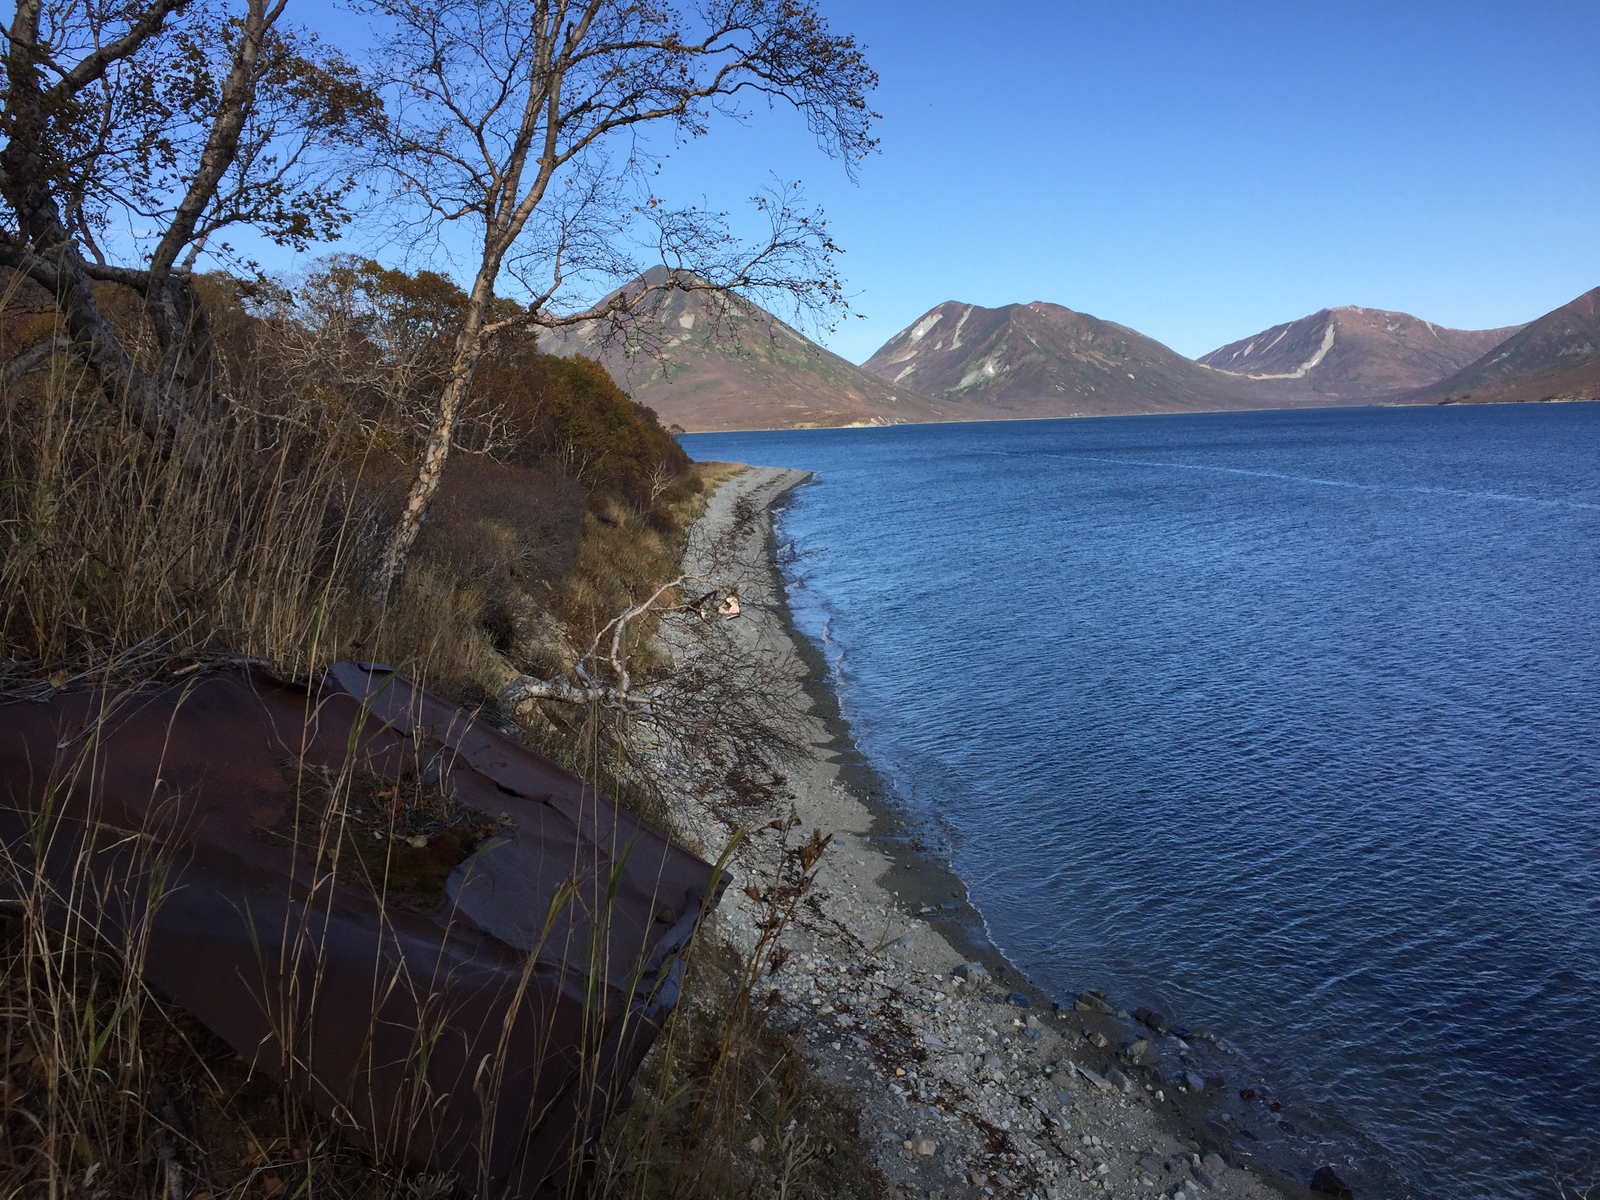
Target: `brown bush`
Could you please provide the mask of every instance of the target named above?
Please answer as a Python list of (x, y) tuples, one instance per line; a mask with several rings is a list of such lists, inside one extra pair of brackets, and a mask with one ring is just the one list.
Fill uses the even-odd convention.
[(518, 436), (508, 459), (527, 465), (544, 461), (582, 484), (597, 500), (612, 493), (642, 512), (647, 514), (671, 496), (681, 495), (688, 482), (689, 456), (660, 425), (653, 410), (630, 401), (598, 361), (582, 357), (562, 358), (540, 353), (530, 343), (505, 347), (480, 373), (480, 392), (501, 408)]

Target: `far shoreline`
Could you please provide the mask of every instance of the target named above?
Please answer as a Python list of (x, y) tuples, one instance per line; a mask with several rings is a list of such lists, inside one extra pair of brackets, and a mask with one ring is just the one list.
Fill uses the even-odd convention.
[(813, 425), (746, 427), (690, 430), (677, 425), (673, 437), (689, 437), (768, 433), (801, 433), (839, 431), (865, 431), (917, 427), (955, 427), (1142, 418), (1292, 413), (1317, 413), (1374, 410), (1403, 410), (1524, 408), (1547, 405), (1600, 404), (1600, 397), (1550, 397), (1534, 400), (1502, 401), (1461, 401), (1451, 400), (1416, 403), (1374, 401), (1348, 404), (1185, 410), (1131, 413), (1095, 413), (1042, 416), (999, 417), (977, 416), (970, 419), (947, 421), (905, 421), (856, 423), (836, 425)]

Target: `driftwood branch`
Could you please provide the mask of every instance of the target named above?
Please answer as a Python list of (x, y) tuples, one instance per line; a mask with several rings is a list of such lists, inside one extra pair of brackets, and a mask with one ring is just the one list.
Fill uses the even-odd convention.
[[(610, 708), (634, 712), (648, 712), (656, 700), (649, 690), (636, 687), (628, 663), (627, 635), (629, 628), (650, 617), (659, 617), (674, 613), (691, 615), (699, 620), (730, 619), (741, 615), (736, 590), (685, 574), (661, 585), (647, 599), (631, 606), (601, 627), (573, 669), (579, 683), (560, 678), (544, 679), (521, 674), (506, 685), (498, 695), (502, 706), (511, 712), (526, 701), (547, 700), (576, 704), (595, 703)], [(663, 598), (691, 583), (710, 589), (692, 600), (665, 603)], [(609, 682), (601, 677), (609, 671)]]

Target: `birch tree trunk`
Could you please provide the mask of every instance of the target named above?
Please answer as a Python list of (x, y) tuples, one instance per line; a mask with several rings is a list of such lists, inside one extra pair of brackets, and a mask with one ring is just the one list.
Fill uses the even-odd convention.
[(386, 598), (400, 578), (442, 480), (463, 408), (470, 392), (473, 376), (484, 351), (486, 321), (492, 298), (493, 279), (499, 268), (498, 260), (481, 268), (463, 313), (463, 323), (457, 337), (451, 369), (440, 396), (435, 416), (402, 511), (388, 538), (371, 580), (376, 598)]

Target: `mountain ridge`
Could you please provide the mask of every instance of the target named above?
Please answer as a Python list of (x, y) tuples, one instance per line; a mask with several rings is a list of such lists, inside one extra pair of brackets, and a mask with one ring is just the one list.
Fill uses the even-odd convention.
[[(540, 343), (547, 352), (598, 357), (621, 385), (677, 432), (860, 426), (929, 422), (1366, 405), (1600, 397), (1600, 292), (1598, 288), (1527, 325), (1487, 330), (1456, 330), (1403, 313), (1350, 305), (1319, 310), (1190, 359), (1130, 327), (1043, 301), (989, 307), (958, 301), (943, 301), (890, 338), (858, 368), (745, 298), (693, 289), (655, 293), (640, 307), (623, 337), (597, 322), (554, 331)], [(661, 267), (642, 280), (661, 283)]]
[(1410, 398), (1415, 403), (1503, 403), (1548, 400), (1600, 400), (1600, 288), (1594, 288), (1520, 328), (1515, 334), (1454, 374), (1412, 394)]
[[(559, 355), (582, 354), (599, 359), (633, 399), (654, 409), (663, 425), (685, 432), (882, 425), (964, 419), (962, 413), (940, 402), (881, 381), (823, 347), (749, 300), (734, 294), (682, 289), (657, 292), (644, 301), (621, 332), (603, 322), (589, 322), (550, 332), (540, 341), (541, 350)], [(659, 268), (626, 286), (660, 282), (666, 268)]]
[(1238, 385), (1131, 328), (1041, 300), (992, 308), (949, 300), (931, 309), (888, 340), (861, 368), (883, 380), (962, 407), (981, 417), (1043, 417), (1213, 410), (1219, 408), (1274, 406), (1277, 397), (1267, 389)]
[(1349, 305), (1323, 310), (1228, 344), (1199, 357), (1196, 361), (1214, 371), (1262, 382), (1274, 382), (1332, 400), (1376, 400), (1432, 384), (1462, 368), (1518, 332), (1522, 325), (1486, 330), (1461, 330), (1438, 325), (1407, 313)]

